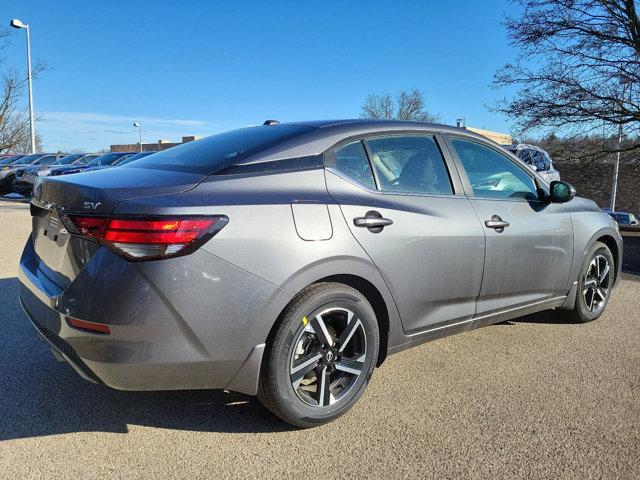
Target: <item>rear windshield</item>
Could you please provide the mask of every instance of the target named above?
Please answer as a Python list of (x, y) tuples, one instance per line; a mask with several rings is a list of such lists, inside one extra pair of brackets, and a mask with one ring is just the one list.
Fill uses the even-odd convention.
[(145, 168), (181, 171), (195, 173), (211, 174), (235, 163), (251, 155), (293, 138), (304, 135), (317, 127), (288, 125), (272, 125), (266, 126), (252, 127), (229, 131), (180, 145), (131, 162), (123, 167)]
[(12, 163), (20, 158), (20, 156), (10, 156), (12, 157), (7, 157), (1, 160), (0, 161), (0, 165), (6, 165)]
[(23, 164), (30, 164), (43, 155), (39, 154), (31, 154), (23, 157), (22, 157), (18, 163)]
[(114, 165), (121, 166), (127, 164), (131, 162), (150, 155), (154, 153), (155, 152), (143, 152), (141, 153), (135, 154), (124, 158), (117, 161)]
[(95, 166), (101, 166), (110, 165), (119, 159), (130, 154), (122, 153), (111, 153), (109, 154), (105, 154), (98, 157), (88, 163), (88, 165)]
[(97, 155), (87, 155), (83, 157), (75, 162), (75, 165), (85, 165), (92, 161), (93, 160), (99, 156)]
[(65, 156), (56, 161), (51, 164), (53, 165), (66, 165), (70, 164), (78, 159), (84, 155), (82, 154), (72, 154)]
[(53, 155), (46, 155), (39, 158), (35, 161), (31, 162), (31, 165), (48, 165), (55, 161), (57, 156)]

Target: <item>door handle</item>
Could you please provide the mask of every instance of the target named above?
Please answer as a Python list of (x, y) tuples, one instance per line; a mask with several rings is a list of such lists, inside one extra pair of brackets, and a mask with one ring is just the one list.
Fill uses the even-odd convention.
[(486, 227), (491, 228), (495, 230), (500, 234), (504, 229), (510, 225), (509, 222), (505, 221), (498, 215), (493, 215), (490, 220), (485, 221)]
[(373, 233), (378, 233), (382, 231), (385, 227), (393, 224), (392, 220), (383, 217), (380, 213), (376, 211), (368, 211), (364, 217), (358, 217), (354, 218), (354, 226), (366, 228)]

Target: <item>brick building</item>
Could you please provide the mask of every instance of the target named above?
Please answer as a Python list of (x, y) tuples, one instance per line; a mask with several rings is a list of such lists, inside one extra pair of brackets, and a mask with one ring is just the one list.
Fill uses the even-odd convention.
[[(183, 136), (181, 142), (177, 143), (171, 142), (167, 140), (158, 140), (157, 143), (142, 143), (142, 151), (152, 151), (154, 152), (164, 150), (185, 143), (199, 139), (201, 137), (195, 136)], [(140, 146), (139, 142), (134, 144), (120, 144), (110, 145), (110, 152), (136, 152), (140, 151)]]

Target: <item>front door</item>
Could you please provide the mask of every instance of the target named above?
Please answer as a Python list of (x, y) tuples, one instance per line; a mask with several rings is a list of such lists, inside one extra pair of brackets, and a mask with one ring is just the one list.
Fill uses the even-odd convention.
[(436, 138), (431, 135), (409, 134), (392, 134), (350, 142), (337, 148), (328, 163), (327, 186), (331, 195), (340, 205), (346, 221), (354, 236), (370, 257), (388, 284), (398, 307), (405, 332), (411, 334), (474, 318), (475, 304), (481, 288), (485, 243), (484, 234), (473, 206), (462, 193), (462, 186), (456, 172), (451, 175)]
[(526, 168), (489, 145), (462, 138), (450, 137), (452, 146), (467, 177), (471, 203), (476, 211), (486, 234), (486, 254), (482, 288), (477, 307), (477, 316), (567, 295), (569, 287), (568, 282), (573, 254), (573, 237), (571, 220), (566, 205), (548, 203), (539, 201), (538, 186), (535, 179)]

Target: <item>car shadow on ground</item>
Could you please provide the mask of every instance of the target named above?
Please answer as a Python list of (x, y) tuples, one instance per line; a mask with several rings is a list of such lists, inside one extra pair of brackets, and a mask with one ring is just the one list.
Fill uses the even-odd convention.
[(530, 323), (556, 325), (566, 324), (568, 325), (577, 323), (563, 314), (562, 310), (547, 310), (538, 312), (502, 322), (501, 322), (496, 325), (512, 325), (518, 323)]
[(16, 278), (0, 279), (0, 440), (89, 431), (127, 433), (129, 424), (193, 431), (237, 432), (267, 432), (286, 431), (292, 428), (268, 412), (255, 397), (221, 391), (124, 392), (84, 381), (67, 364), (57, 362), (43, 342), (38, 339), (33, 328), (22, 311), (18, 301), (18, 282)]

